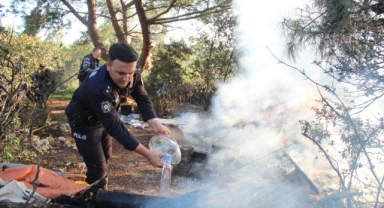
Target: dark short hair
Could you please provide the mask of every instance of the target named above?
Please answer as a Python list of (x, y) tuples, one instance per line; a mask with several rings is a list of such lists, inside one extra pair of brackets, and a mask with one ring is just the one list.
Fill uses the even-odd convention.
[(102, 50), (100, 49), (102, 48), (96, 47), (91, 51), (94, 52), (98, 50)]
[(120, 42), (114, 44), (110, 47), (109, 52), (108, 58), (109, 62), (113, 62), (116, 59), (128, 63), (132, 62), (137, 61), (138, 57), (138, 55), (135, 49), (127, 43)]

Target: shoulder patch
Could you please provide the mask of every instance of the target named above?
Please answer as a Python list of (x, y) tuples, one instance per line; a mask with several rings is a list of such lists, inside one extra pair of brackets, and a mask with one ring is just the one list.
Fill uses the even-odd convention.
[(103, 113), (107, 113), (111, 111), (112, 109), (112, 103), (108, 101), (104, 101), (102, 102), (101, 103), (101, 109)]

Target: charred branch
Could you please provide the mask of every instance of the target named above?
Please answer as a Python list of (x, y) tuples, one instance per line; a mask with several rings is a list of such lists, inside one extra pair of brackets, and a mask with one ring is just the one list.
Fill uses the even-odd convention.
[(297, 172), (308, 184), (311, 189), (315, 194), (319, 194), (319, 192), (317, 188), (313, 183), (308, 177), (301, 169), (291, 157), (282, 149), (280, 150), (283, 152), (284, 156), (288, 158), (290, 162), (294, 165)]

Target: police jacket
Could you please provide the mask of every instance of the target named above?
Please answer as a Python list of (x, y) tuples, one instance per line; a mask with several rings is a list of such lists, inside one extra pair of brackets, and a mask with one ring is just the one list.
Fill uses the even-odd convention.
[[(79, 88), (74, 92), (70, 104), (66, 107), (65, 111), (72, 129), (86, 125), (95, 125), (95, 121), (102, 124), (108, 133), (110, 135), (116, 139), (128, 150), (135, 150), (139, 143), (138, 139), (128, 132), (128, 130), (120, 120), (118, 114), (117, 110), (120, 104), (120, 98), (131, 95), (137, 104), (144, 121), (157, 117), (151, 102), (143, 84), (140, 73), (135, 73), (132, 81), (125, 89), (121, 89), (112, 81), (105, 64), (100, 67), (93, 70), (86, 78)], [(79, 116), (84, 115), (85, 110), (85, 118), (79, 119)]]
[(78, 76), (79, 81), (83, 81), (89, 72), (90, 72), (97, 67), (98, 67), (99, 63), (99, 60), (93, 57), (92, 53), (90, 54), (89, 54), (84, 57), (80, 66), (80, 68)]

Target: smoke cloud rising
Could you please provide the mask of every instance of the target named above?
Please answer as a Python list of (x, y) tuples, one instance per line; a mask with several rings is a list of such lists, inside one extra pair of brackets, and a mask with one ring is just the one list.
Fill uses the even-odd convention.
[[(319, 191), (323, 188), (316, 177), (328, 168), (321, 159), (315, 159), (317, 155), (317, 149), (301, 135), (299, 120), (313, 118), (314, 114), (310, 109), (316, 102), (317, 90), (296, 71), (278, 63), (268, 49), (284, 62), (284, 39), (278, 23), (295, 8), (303, 5), (304, 1), (265, 1), (261, 2), (245, 0), (236, 0), (235, 6), (240, 16), (239, 30), (235, 32), (245, 51), (243, 55), (239, 60), (243, 72), (241, 76), (219, 86), (217, 95), (213, 100), (213, 108), (210, 115), (186, 114), (180, 118), (189, 124), (182, 127), (185, 134), (185, 142), (204, 148), (213, 145), (218, 149), (210, 156), (207, 167), (212, 171), (204, 177), (204, 188), (193, 197), (189, 196), (182, 199), (183, 203), (194, 200), (194, 207), (297, 207), (310, 206), (315, 200), (309, 196), (315, 192), (303, 179), (293, 172), (295, 166), (289, 161), (290, 157), (312, 181)], [(301, 60), (293, 65), (299, 68), (311, 69), (314, 58), (303, 54)]]

